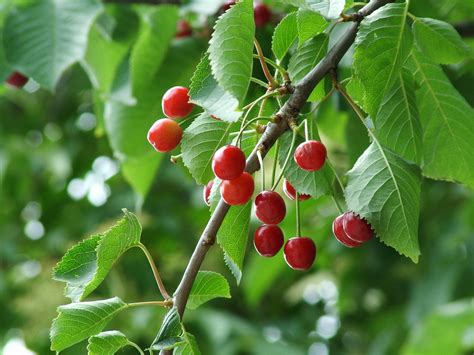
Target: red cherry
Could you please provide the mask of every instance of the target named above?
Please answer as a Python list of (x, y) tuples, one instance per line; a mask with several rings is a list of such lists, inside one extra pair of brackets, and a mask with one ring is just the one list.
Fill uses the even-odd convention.
[(235, 4), (235, 0), (227, 0), (221, 7), (221, 12), (224, 12), (228, 10), (229, 8)]
[(183, 131), (182, 129), (176, 121), (166, 118), (156, 121), (149, 130), (148, 133), (147, 138), (150, 143), (157, 151), (162, 152), (167, 152), (172, 150), (177, 147), (181, 140)]
[(212, 164), (212, 168), (215, 175), (222, 180), (232, 180), (240, 176), (243, 172), (246, 166), (246, 162), (245, 155), (241, 149), (235, 146), (231, 145), (227, 145), (222, 147), (216, 151), (213, 157)]
[(209, 205), (210, 207), (210, 197), (211, 191), (214, 181), (215, 180), (210, 180), (203, 188), (203, 197), (204, 201), (208, 207)]
[(8, 84), (12, 86), (17, 88), (21, 88), (28, 82), (29, 78), (18, 72), (13, 72), (8, 78), (6, 81)]
[(268, 6), (263, 3), (256, 3), (254, 6), (254, 19), (256, 27), (262, 27), (268, 23), (271, 20), (272, 14)]
[[(296, 191), (295, 189), (290, 183), (287, 179), (284, 179), (283, 190), (287, 197), (291, 199), (291, 200), (295, 200), (296, 198)], [(303, 201), (311, 198), (311, 195), (307, 194), (300, 194), (302, 193), (298, 194), (298, 199), (301, 201)]]
[(284, 243), (284, 238), (282, 230), (278, 226), (274, 225), (262, 225), (255, 231), (254, 238), (254, 244), (255, 248), (260, 255), (266, 257), (271, 257), (277, 254), (283, 245)]
[(289, 266), (293, 269), (298, 270), (305, 270), (309, 269), (312, 265), (315, 259), (316, 255), (316, 246), (312, 239), (305, 237), (294, 237), (287, 241), (284, 247), (284, 256), (285, 260)]
[(280, 223), (284, 219), (286, 212), (286, 208), (285, 203), (283, 199), (277, 192), (271, 191), (263, 191), (257, 195), (255, 199), (255, 212), (258, 219), (264, 223), (274, 225)]
[(231, 180), (224, 180), (220, 187), (221, 196), (226, 203), (230, 205), (242, 205), (249, 201), (253, 194), (254, 190), (254, 181), (252, 176), (246, 172), (243, 172), (238, 178)]
[(362, 244), (349, 238), (345, 232), (344, 233), (343, 225), (343, 221), (345, 214), (343, 214), (335, 218), (332, 225), (333, 234), (340, 243), (350, 248), (353, 248), (358, 247)]
[(370, 225), (368, 224), (366, 220), (361, 218), (352, 212), (345, 212), (343, 220), (343, 227), (344, 231), (350, 239), (360, 243), (366, 242), (373, 238), (373, 232)]
[(190, 25), (187, 21), (183, 20), (179, 20), (177, 23), (177, 27), (176, 38), (180, 38), (189, 37), (192, 33), (192, 29)]
[(320, 169), (324, 164), (326, 158), (327, 152), (325, 147), (320, 141), (310, 140), (312, 141), (307, 141), (300, 144), (295, 151), (294, 155), (294, 159), (297, 165), (302, 169), (308, 171), (316, 171)]
[(193, 103), (189, 103), (189, 89), (181, 86), (171, 87), (163, 96), (162, 99), (162, 109), (165, 115), (170, 118), (174, 119), (181, 118), (185, 117), (191, 113), (194, 107)]

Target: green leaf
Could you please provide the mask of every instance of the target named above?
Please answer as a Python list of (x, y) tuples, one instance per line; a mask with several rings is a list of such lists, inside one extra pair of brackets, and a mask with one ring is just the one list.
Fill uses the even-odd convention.
[(417, 99), (423, 131), (423, 164), (422, 169), (425, 176), (436, 179), (460, 182), (474, 188), (474, 132), (474, 110), (452, 85), (440, 67), (429, 61), (421, 52), (415, 51), (410, 59), (410, 66), (420, 87), (417, 92)]
[(128, 339), (124, 334), (118, 331), (106, 331), (98, 334), (89, 338), (87, 347), (88, 355), (112, 355), (116, 353), (124, 347), (129, 345), (134, 346), (137, 350), (139, 347)]
[(184, 332), (183, 335), (184, 340), (185, 338), (185, 343), (180, 345), (176, 347), (173, 354), (176, 355), (199, 355), (201, 354), (194, 336), (190, 333)]
[(195, 309), (204, 303), (219, 297), (230, 298), (230, 290), (226, 278), (219, 273), (207, 271), (200, 271), (197, 275), (190, 294), (187, 305), (191, 309)]
[(95, 18), (102, 9), (101, 3), (96, 0), (68, 1), (55, 0), (43, 0), (32, 2), (17, 9), (17, 11), (12, 11), (6, 21), (4, 31), (4, 41), (5, 53), (8, 61), (15, 64), (15, 68), (49, 89), (53, 89), (63, 72), (70, 66), (83, 58), (87, 47), (88, 32)]
[(304, 10), (300, 9), (297, 13), (297, 26), (299, 42), (298, 46), (301, 47), (303, 43), (321, 33), (327, 28), (328, 22), (319, 14), (312, 11)]
[(463, 41), (461, 37), (456, 31), (452, 25), (442, 21), (429, 18), (416, 18), (412, 26), (414, 37), (418, 46), (431, 61), (441, 64), (451, 64), (459, 62), (468, 57), (472, 52), (471, 48)]
[(229, 137), (230, 124), (212, 118), (206, 113), (202, 113), (184, 132), (182, 142), (183, 163), (189, 170), (191, 174), (198, 184), (204, 185), (214, 178), (212, 167), (212, 158), (215, 152), (226, 143)]
[(58, 307), (58, 316), (53, 321), (50, 332), (51, 344), (51, 350), (59, 352), (93, 335), (98, 334), (115, 315), (122, 310), (129, 306), (119, 298), (116, 297), (105, 300), (86, 302), (73, 303)]
[(167, 314), (164, 319), (161, 327), (157, 335), (150, 348), (150, 349), (155, 350), (168, 350), (173, 348), (185, 342), (185, 340), (182, 336), (182, 327), (180, 317), (176, 308), (174, 306)]
[(343, 10), (345, 5), (345, 0), (280, 0), (281, 2), (293, 5), (305, 10), (309, 10), (317, 12), (323, 16), (330, 19), (335, 19), (339, 17)]
[[(313, 172), (309, 172), (302, 169), (294, 162), (293, 155), (295, 150), (299, 144), (305, 141), (305, 139), (298, 135), (296, 139), (296, 142), (291, 153), (291, 156), (284, 174), (285, 178), (301, 193), (306, 194), (310, 194), (314, 199), (326, 195), (331, 194), (331, 183), (334, 177), (330, 167), (326, 163), (320, 171)], [(281, 168), (283, 166), (286, 158), (291, 146), (293, 132), (286, 132), (280, 139), (280, 147), (278, 159)], [(313, 138), (318, 139), (316, 133)]]
[(459, 354), (468, 353), (473, 345), (472, 337), (467, 336), (472, 329), (472, 324), (474, 317), (474, 299), (466, 299), (443, 305), (430, 315), (421, 323), (410, 332), (409, 340), (402, 349), (401, 355), (438, 354)]
[(375, 124), (376, 134), (381, 144), (391, 149), (406, 159), (420, 164), (422, 157), (422, 131), (415, 95), (415, 86), (412, 74), (404, 68), (398, 75), (394, 85), (388, 92), (381, 105), (376, 117)]
[(210, 60), (213, 74), (220, 86), (238, 100), (242, 104), (246, 95), (252, 73), (253, 61), (253, 42), (255, 30), (255, 26), (253, 16), (253, 1), (249, 0), (241, 0), (224, 13), (216, 22), (208, 50)]
[(74, 303), (83, 299), (99, 286), (119, 257), (126, 251), (140, 242), (141, 228), (139, 221), (134, 214), (124, 210), (124, 217), (109, 230), (101, 234), (95, 235), (71, 248), (64, 256), (54, 269), (52, 277), (56, 280), (66, 282), (66, 288), (65, 293)]
[(155, 173), (164, 161), (165, 155), (156, 153), (155, 151), (150, 151), (150, 152), (139, 157), (124, 157), (121, 164), (122, 173), (125, 179), (138, 194), (142, 198), (146, 196), (150, 187), (155, 179)]
[(272, 50), (275, 55), (277, 59), (282, 60), (288, 51), (293, 45), (298, 35), (296, 17), (296, 12), (292, 12), (283, 18), (280, 22), (276, 27), (273, 34), (272, 41)]
[(140, 91), (148, 90), (152, 80), (160, 68), (165, 58), (171, 41), (174, 37), (176, 30), (176, 25), (178, 18), (178, 7), (170, 5), (161, 5), (159, 6), (144, 6), (139, 8), (141, 26), (140, 33), (131, 53), (130, 65), (131, 71), (131, 77), (134, 96), (138, 95)]
[(359, 158), (352, 169), (348, 173), (348, 181), (345, 193), (348, 209), (367, 219), (381, 241), (395, 249), (400, 253), (409, 257), (416, 263), (420, 253), (418, 243), (418, 226), (421, 177), (417, 166), (409, 163), (395, 153), (383, 147), (375, 140)]
[(408, 3), (397, 3), (383, 6), (364, 19), (361, 23), (355, 42), (355, 49), (353, 66), (355, 75), (360, 79), (364, 88), (366, 109), (370, 115), (374, 117), (386, 92), (393, 86), (402, 65), (408, 57), (413, 41), (411, 33), (406, 25), (406, 19), (408, 8)]
[(191, 100), (190, 101), (202, 107), (211, 115), (228, 122), (236, 122), (240, 117), (242, 112), (238, 110), (239, 102), (231, 95), (220, 87), (212, 74), (210, 63), (208, 55), (204, 55), (197, 67), (191, 80), (190, 93)]

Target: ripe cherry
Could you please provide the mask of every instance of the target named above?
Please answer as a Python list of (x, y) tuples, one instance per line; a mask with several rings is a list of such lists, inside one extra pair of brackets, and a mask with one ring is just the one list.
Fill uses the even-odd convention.
[(258, 219), (264, 223), (274, 225), (280, 223), (284, 219), (286, 212), (286, 208), (285, 203), (283, 199), (277, 192), (271, 191), (263, 191), (257, 195), (255, 199), (255, 212)]
[(349, 238), (357, 242), (361, 243), (366, 242), (373, 238), (373, 232), (370, 225), (367, 222), (367, 221), (361, 218), (352, 212), (345, 212), (343, 220), (343, 227), (344, 231)]
[(350, 248), (352, 248), (359, 247), (362, 243), (354, 241), (355, 240), (350, 239), (344, 231), (343, 226), (343, 220), (346, 213), (343, 214), (335, 218), (332, 225), (333, 234), (340, 243)]
[(320, 169), (323, 165), (325, 161), (327, 153), (325, 146), (319, 141), (311, 140), (312, 141), (307, 141), (300, 144), (295, 151), (294, 155), (294, 159), (297, 165), (302, 169), (308, 171), (316, 171)]
[(18, 72), (13, 72), (8, 78), (6, 81), (8, 84), (12, 86), (17, 88), (21, 88), (28, 82), (29, 78)]
[(192, 29), (189, 23), (185, 20), (179, 20), (177, 23), (177, 27), (176, 38), (180, 38), (189, 37), (192, 33)]
[(215, 175), (222, 180), (230, 180), (235, 179), (241, 175), (245, 169), (246, 163), (245, 155), (241, 149), (235, 146), (231, 145), (227, 145), (222, 147), (216, 151), (213, 157), (212, 164), (212, 168)]
[(255, 248), (260, 255), (266, 257), (271, 257), (277, 254), (282, 247), (284, 243), (284, 238), (282, 230), (278, 226), (274, 225), (262, 225), (255, 231), (254, 238), (254, 244)]
[(189, 89), (181, 86), (171, 87), (163, 96), (162, 99), (162, 109), (165, 115), (170, 118), (174, 119), (181, 118), (185, 117), (191, 113), (194, 107), (193, 103), (189, 103)]
[[(290, 183), (287, 179), (284, 179), (283, 190), (285, 192), (286, 196), (292, 200), (295, 200), (296, 198), (296, 191), (295, 189)], [(311, 198), (311, 195), (307, 194), (300, 194), (302, 193), (298, 194), (298, 199), (301, 201), (303, 201)]]
[(210, 180), (203, 188), (203, 199), (207, 206), (210, 206), (210, 197), (212, 186), (213, 186), (214, 180)]
[(256, 27), (262, 27), (268, 23), (271, 20), (272, 14), (270, 10), (267, 5), (264, 4), (259, 2), (254, 5), (254, 19)]
[(176, 121), (166, 118), (156, 121), (149, 130), (148, 133), (147, 138), (150, 143), (157, 151), (162, 152), (167, 152), (172, 150), (177, 147), (181, 140), (183, 131), (182, 129)]
[(224, 180), (220, 187), (221, 196), (226, 203), (230, 205), (242, 205), (249, 201), (253, 194), (254, 190), (254, 181), (252, 176), (246, 172), (243, 172), (238, 178), (231, 180)]
[(312, 239), (305, 237), (294, 237), (287, 241), (284, 247), (284, 256), (285, 260), (289, 266), (293, 269), (298, 270), (305, 270), (309, 269), (312, 265), (315, 259), (316, 255), (316, 246)]

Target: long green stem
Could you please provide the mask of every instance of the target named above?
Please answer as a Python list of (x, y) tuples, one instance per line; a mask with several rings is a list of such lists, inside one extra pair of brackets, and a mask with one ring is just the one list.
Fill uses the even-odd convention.
[(297, 129), (293, 129), (292, 141), (291, 142), (289, 150), (285, 159), (284, 164), (281, 170), (277, 179), (273, 185), (271, 189), (272, 191), (275, 190), (282, 178), (292, 155), (293, 155), (293, 151), (296, 141), (297, 133)]
[(268, 86), (267, 84), (259, 79), (253, 77), (252, 76), (250, 80), (255, 83), (265, 88), (265, 90)]
[(299, 237), (301, 236), (301, 232), (300, 213), (300, 203), (299, 194), (297, 191), (295, 195), (296, 205), (296, 225), (297, 237)]
[(264, 191), (265, 191), (265, 175), (264, 162), (260, 150), (257, 150), (257, 155), (259, 162), (260, 166), (261, 182), (261, 190)]
[[(236, 141), (238, 141), (240, 140), (243, 133), (250, 125), (260, 120), (265, 120), (270, 121), (271, 119), (270, 117), (260, 116), (255, 118), (254, 118), (245, 123), (245, 125), (242, 125), (237, 136)], [(246, 121), (246, 116), (244, 118)]]
[(334, 195), (335, 194), (331, 195), (331, 197), (337, 208), (339, 212), (339, 213), (343, 214), (344, 212), (344, 210), (342, 208)]
[(278, 139), (275, 145), (274, 155), (275, 154), (273, 162), (272, 172), (271, 181), (271, 186), (275, 185), (274, 184), (276, 175), (278, 158), (280, 146), (280, 142)]
[(242, 108), (242, 110), (246, 110), (250, 108), (252, 108), (259, 102), (266, 98), (274, 96), (279, 94), (278, 91), (270, 91), (261, 96), (252, 102)]
[[(275, 69), (281, 74), (283, 78), (287, 75), (287, 71), (281, 66), (272, 60), (266, 57), (263, 57), (264, 61)], [(253, 54), (253, 57), (259, 59), (261, 58), (256, 54)]]
[(268, 86), (271, 88), (277, 88), (279, 85), (276, 81), (273, 76), (270, 72), (266, 63), (264, 55), (260, 45), (257, 39), (255, 37), (254, 39), (254, 44), (257, 51), (257, 56), (260, 62), (263, 71), (266, 78), (268, 82)]
[(144, 355), (144, 353), (138, 345), (130, 341), (129, 340), (129, 345), (133, 347), (138, 351), (140, 355)]
[(153, 258), (146, 246), (141, 243), (140, 243), (136, 246), (138, 247), (142, 250), (146, 257), (152, 270), (156, 283), (161, 294), (164, 298), (166, 300), (171, 299), (162, 281), (155, 263), (154, 262)]
[(172, 306), (173, 303), (170, 298), (169, 300), (163, 301), (152, 301), (138, 302), (128, 303), (127, 305), (130, 307), (152, 306), (158, 306), (167, 307), (167, 308)]

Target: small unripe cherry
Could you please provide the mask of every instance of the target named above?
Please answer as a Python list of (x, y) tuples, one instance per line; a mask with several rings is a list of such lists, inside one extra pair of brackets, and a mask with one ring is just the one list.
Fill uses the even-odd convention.
[(214, 155), (212, 161), (212, 169), (215, 175), (222, 180), (232, 180), (240, 176), (243, 172), (246, 166), (246, 162), (245, 155), (241, 149), (233, 145), (226, 145), (217, 150)]
[(258, 253), (262, 256), (267, 257), (271, 257), (277, 254), (282, 247), (284, 243), (284, 236), (282, 230), (278, 226), (274, 225), (262, 225), (255, 231), (254, 238), (254, 246)]
[(347, 247), (352, 248), (359, 247), (362, 243), (357, 242), (349, 238), (345, 232), (344, 233), (343, 225), (343, 221), (345, 214), (345, 213), (335, 218), (332, 225), (332, 230), (335, 237), (339, 242)]
[(352, 212), (345, 212), (343, 220), (343, 227), (344, 231), (349, 238), (357, 242), (361, 243), (369, 241), (373, 236), (373, 232), (370, 225), (368, 224), (366, 220), (361, 218)]
[(235, 206), (236, 205), (242, 205), (248, 202), (251, 198), (253, 194), (254, 190), (254, 181), (252, 176), (246, 172), (243, 172), (238, 178), (231, 180), (226, 180), (222, 181), (220, 188), (221, 195), (223, 199), (227, 204)]
[(189, 23), (185, 20), (179, 20), (177, 23), (177, 31), (175, 36), (176, 38), (180, 38), (189, 37), (192, 33), (192, 29)]
[(203, 199), (207, 206), (210, 206), (210, 197), (212, 186), (213, 186), (214, 180), (210, 180), (203, 188)]
[(254, 19), (256, 27), (262, 27), (268, 23), (271, 20), (272, 14), (270, 10), (266, 4), (259, 2), (254, 5)]
[(270, 224), (274, 225), (280, 223), (284, 219), (286, 212), (286, 207), (285, 203), (283, 199), (277, 192), (273, 191), (263, 191), (257, 195), (254, 202), (255, 206), (255, 211), (257, 218), (261, 221), (266, 224)]
[(296, 163), (301, 169), (312, 172), (321, 169), (326, 159), (327, 153), (325, 146), (321, 142), (314, 140), (310, 140), (300, 144), (295, 151), (294, 155), (294, 159)]
[(21, 88), (28, 82), (29, 78), (20, 73), (15, 71), (10, 75), (6, 81), (8, 84), (12, 86), (17, 88)]
[(312, 265), (315, 259), (316, 255), (316, 246), (312, 239), (305, 237), (294, 237), (287, 241), (284, 247), (284, 256), (285, 260), (289, 266), (293, 269), (298, 270), (308, 270)]
[(189, 89), (184, 87), (176, 86), (171, 88), (163, 95), (162, 100), (162, 109), (164, 114), (169, 118), (176, 119), (185, 117), (191, 113), (195, 105), (191, 103), (190, 104)]
[[(291, 199), (291, 200), (295, 200), (296, 198), (296, 190), (287, 179), (284, 179), (283, 188), (283, 190), (287, 197)], [(307, 200), (311, 198), (311, 195), (307, 194), (303, 194), (299, 193), (298, 195), (298, 199), (301, 201)]]
[(166, 118), (156, 121), (149, 130), (148, 133), (147, 138), (150, 143), (157, 151), (162, 152), (167, 152), (172, 150), (177, 147), (181, 140), (183, 131), (182, 129), (176, 121)]

